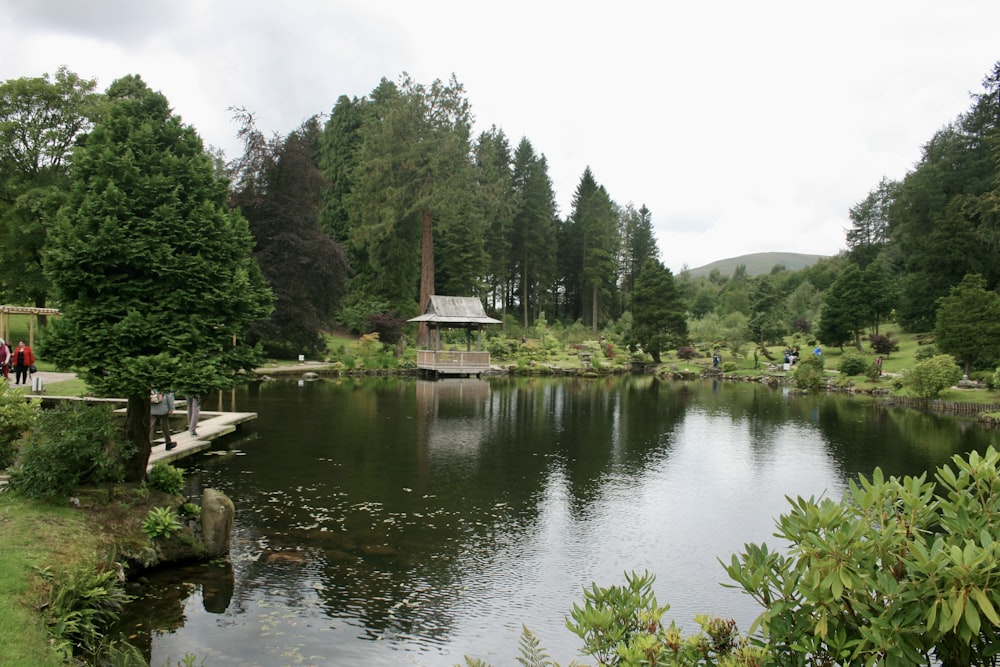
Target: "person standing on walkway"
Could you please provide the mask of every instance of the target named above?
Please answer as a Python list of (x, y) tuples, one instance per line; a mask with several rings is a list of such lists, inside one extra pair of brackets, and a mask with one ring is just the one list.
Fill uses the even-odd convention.
[(29, 368), (34, 365), (35, 359), (31, 347), (26, 345), (24, 341), (20, 341), (13, 353), (13, 362), (15, 373), (15, 385), (28, 384)]
[(9, 380), (9, 373), (11, 358), (11, 351), (3, 338), (0, 338), (0, 370), (5, 380)]
[(188, 426), (188, 431), (191, 436), (197, 436), (196, 427), (200, 417), (200, 395), (190, 395), (186, 397), (186, 402)]
[(175, 400), (173, 392), (163, 392), (153, 389), (150, 396), (151, 409), (150, 440), (154, 437), (157, 423), (164, 436), (165, 444), (165, 450), (170, 451), (177, 445), (172, 441), (169, 420), (175, 406)]

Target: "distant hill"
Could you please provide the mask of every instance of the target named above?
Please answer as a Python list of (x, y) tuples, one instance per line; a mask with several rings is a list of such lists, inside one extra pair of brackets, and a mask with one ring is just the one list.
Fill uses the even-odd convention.
[(766, 253), (756, 253), (720, 260), (689, 270), (690, 276), (695, 277), (707, 276), (716, 269), (724, 276), (731, 276), (738, 265), (745, 265), (748, 276), (753, 276), (770, 273), (774, 265), (781, 265), (790, 271), (794, 271), (811, 266), (828, 256), (821, 255), (781, 252), (768, 252)]

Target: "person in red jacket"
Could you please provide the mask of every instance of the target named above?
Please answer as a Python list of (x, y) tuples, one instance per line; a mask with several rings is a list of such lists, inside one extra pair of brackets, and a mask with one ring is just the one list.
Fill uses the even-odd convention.
[(13, 353), (13, 359), (12, 363), (15, 370), (15, 385), (24, 384), (28, 384), (29, 368), (34, 365), (35, 361), (32, 349), (23, 342), (25, 341), (20, 341)]

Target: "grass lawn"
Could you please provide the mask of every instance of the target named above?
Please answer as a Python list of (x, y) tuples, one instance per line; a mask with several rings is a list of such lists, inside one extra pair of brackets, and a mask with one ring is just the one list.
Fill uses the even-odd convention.
[(72, 509), (19, 499), (0, 491), (0, 664), (16, 667), (53, 667), (64, 664), (48, 646), (46, 632), (37, 610), (44, 597), (43, 580), (34, 574), (37, 568), (47, 567), (58, 568), (77, 562), (84, 562), (97, 548), (97, 534), (89, 528), (84, 517)]

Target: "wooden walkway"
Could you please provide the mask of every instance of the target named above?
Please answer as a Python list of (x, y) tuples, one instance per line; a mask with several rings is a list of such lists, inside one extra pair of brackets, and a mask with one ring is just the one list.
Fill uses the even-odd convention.
[(177, 445), (173, 450), (167, 451), (162, 437), (154, 440), (148, 464), (148, 468), (161, 461), (171, 462), (188, 457), (210, 448), (213, 441), (234, 432), (239, 425), (257, 418), (257, 413), (251, 412), (224, 412), (202, 411), (196, 429), (198, 435), (190, 435), (186, 429), (179, 432), (172, 433), (171, 438)]

